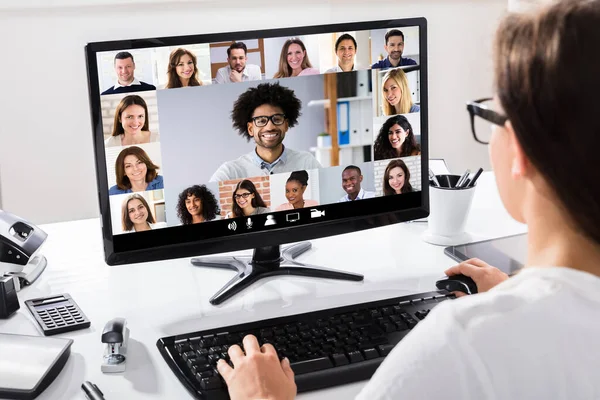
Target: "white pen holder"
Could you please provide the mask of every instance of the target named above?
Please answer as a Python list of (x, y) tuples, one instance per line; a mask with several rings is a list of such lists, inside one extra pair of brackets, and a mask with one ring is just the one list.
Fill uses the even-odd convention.
[(465, 226), (475, 190), (475, 187), (453, 188), (460, 176), (456, 175), (437, 175), (437, 177), (440, 187), (430, 185), (429, 189), (430, 199), (430, 214), (428, 218), (428, 227), (423, 236), (423, 240), (431, 244), (448, 246), (471, 242), (471, 236), (465, 230)]

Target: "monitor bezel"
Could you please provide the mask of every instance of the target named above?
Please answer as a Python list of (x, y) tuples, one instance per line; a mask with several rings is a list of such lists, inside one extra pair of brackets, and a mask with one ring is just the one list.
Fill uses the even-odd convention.
[[(426, 217), (429, 213), (428, 146), (428, 87), (427, 20), (422, 17), (353, 22), (285, 28), (151, 38), (108, 41), (88, 43), (85, 47), (97, 183), (105, 260), (108, 265), (115, 265), (179, 258), (272, 246), (348, 233)], [(115, 237), (112, 233), (105, 151), (103, 135), (100, 88), (98, 77), (97, 53), (101, 52), (173, 46), (184, 46), (189, 44), (247, 40), (261, 38), (309, 35), (336, 32), (385, 29), (419, 26), (421, 145), (421, 192), (398, 195), (399, 208), (393, 211), (321, 221), (299, 226), (285, 226), (252, 233), (233, 233), (225, 237), (197, 240), (189, 239), (194, 231), (192, 226), (169, 227), (151, 232), (135, 233), (141, 242), (143, 235), (152, 235), (156, 238), (171, 236), (179, 232), (181, 243), (159, 246), (155, 245), (135, 250), (115, 251)], [(381, 197), (360, 202), (384, 201)]]

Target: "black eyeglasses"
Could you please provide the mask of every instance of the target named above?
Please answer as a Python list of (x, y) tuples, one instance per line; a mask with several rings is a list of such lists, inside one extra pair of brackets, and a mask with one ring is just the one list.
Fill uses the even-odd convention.
[(240, 194), (235, 194), (234, 197), (235, 199), (239, 199), (243, 197), (245, 199), (246, 199), (253, 193), (247, 192)]
[(479, 124), (476, 122), (475, 115), (486, 121), (499, 126), (503, 126), (509, 118), (491, 109), (490, 104), (493, 99), (491, 98), (483, 98), (485, 99), (475, 100), (467, 103), (467, 109), (470, 115), (472, 132), (475, 140), (480, 143), (485, 144), (489, 143), (491, 136), (491, 130), (489, 126), (482, 126), (488, 124)]
[(286, 118), (285, 114), (277, 113), (279, 114), (274, 114), (270, 116), (260, 116), (252, 117), (251, 119), (257, 127), (263, 127), (267, 125), (269, 121), (270, 120), (273, 124), (277, 126), (281, 125), (285, 122)]

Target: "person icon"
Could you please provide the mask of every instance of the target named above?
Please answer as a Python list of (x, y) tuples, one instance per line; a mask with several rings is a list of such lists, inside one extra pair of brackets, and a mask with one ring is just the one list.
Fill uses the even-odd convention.
[(265, 226), (269, 226), (276, 225), (276, 222), (273, 215), (267, 215), (267, 220), (266, 218)]

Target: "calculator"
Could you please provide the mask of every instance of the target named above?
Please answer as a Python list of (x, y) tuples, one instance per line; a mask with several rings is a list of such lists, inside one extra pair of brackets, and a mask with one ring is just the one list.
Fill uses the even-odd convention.
[(69, 294), (64, 294), (27, 300), (25, 304), (46, 336), (87, 328), (90, 326), (90, 322)]

